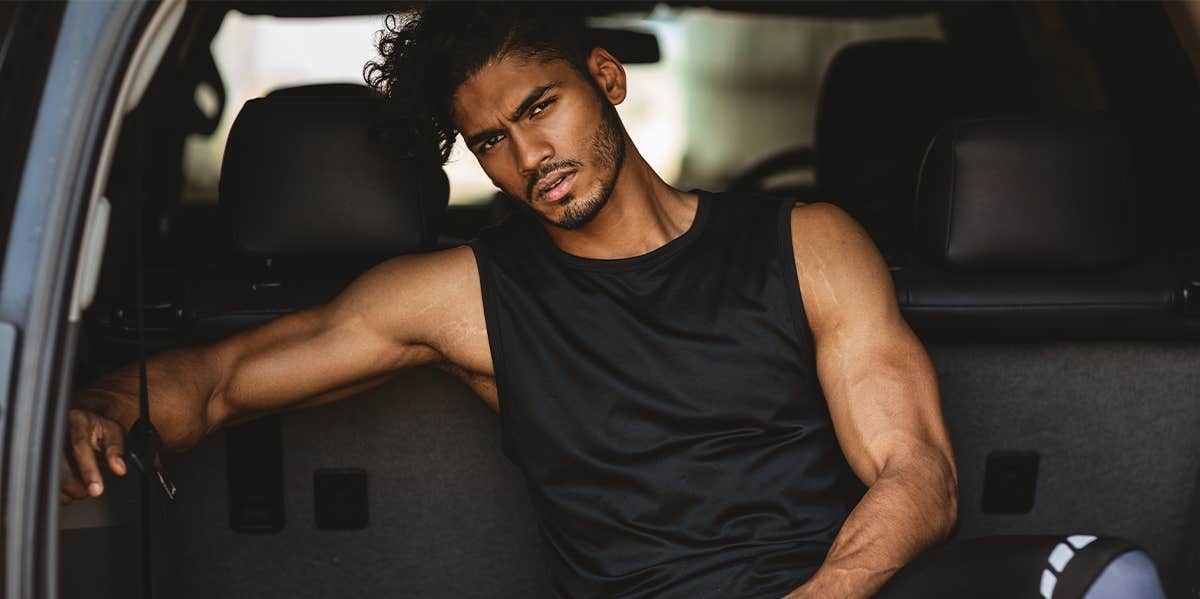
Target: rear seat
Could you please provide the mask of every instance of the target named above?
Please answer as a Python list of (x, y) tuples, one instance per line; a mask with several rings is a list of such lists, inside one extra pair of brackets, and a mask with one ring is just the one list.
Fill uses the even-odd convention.
[(927, 347), (938, 373), (944, 414), (954, 444), (960, 475), (959, 537), (1070, 531), (1127, 538), (1148, 549), (1168, 583), (1176, 560), (1200, 456), (1200, 405), (1194, 399), (1200, 379), (1200, 345), (1195, 343), (1195, 321), (1184, 314), (1179, 303), (1180, 276), (1163, 254), (1136, 237), (1135, 190), (1129, 153), (1115, 124), (1098, 119), (976, 118), (947, 123), (930, 146), (921, 171), (915, 221), (921, 260), (892, 271), (902, 310)]
[[(215, 434), (190, 452), (172, 457), (169, 466), (180, 490), (178, 502), (166, 512), (167, 597), (326, 597), (343, 595), (493, 597), (543, 596), (548, 594), (531, 509), (518, 471), (501, 456), (495, 415), (461, 382), (432, 367), (407, 370), (385, 385), (329, 406), (262, 419)], [(233, 217), (233, 238), (240, 261), (191, 269), (181, 275), (179, 343), (211, 342), (293, 311), (328, 301), (358, 274), (386, 257), (434, 248), (448, 197), (447, 180), (435, 161), (386, 158), (373, 141), (378, 106), (363, 86), (313, 86), (276, 92), (244, 105), (229, 136), (222, 172), (221, 201)], [(350, 530), (318, 530), (315, 513), (315, 472), (325, 469), (360, 469), (366, 472), (367, 527)], [(249, 534), (232, 530), (248, 526), (276, 532)], [(273, 498), (282, 496), (283, 514), (273, 515)], [(278, 463), (261, 458), (281, 449)]]

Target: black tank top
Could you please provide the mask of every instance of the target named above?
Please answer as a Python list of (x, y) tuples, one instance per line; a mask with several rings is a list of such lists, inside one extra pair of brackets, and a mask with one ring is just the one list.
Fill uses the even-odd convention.
[(700, 193), (694, 222), (685, 233), (649, 253), (624, 259), (585, 259), (560, 250), (537, 220), (523, 212), (483, 232), (471, 243), (479, 266), (486, 321), (497, 384), (504, 451), (524, 472), (534, 502), (556, 594), (566, 597), (740, 598), (781, 596), (807, 580), (822, 562), (850, 507), (840, 488), (847, 471), (817, 379), (812, 339), (804, 313), (792, 253), (789, 211), (794, 202), (760, 196)]

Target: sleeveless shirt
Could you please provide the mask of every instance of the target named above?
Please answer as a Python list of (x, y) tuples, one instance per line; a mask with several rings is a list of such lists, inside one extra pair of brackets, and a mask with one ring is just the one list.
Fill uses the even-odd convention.
[(503, 452), (522, 469), (535, 508), (555, 594), (564, 597), (618, 597), (693, 598), (779, 597), (805, 582), (820, 565), (851, 507), (840, 487), (847, 472), (816, 374), (814, 348), (800, 295), (791, 242), (790, 211), (794, 201), (753, 195), (699, 193), (696, 215), (688, 231), (649, 253), (622, 259), (587, 259), (563, 252), (534, 217), (522, 212), (482, 232), (471, 242), (477, 261), (499, 402)]

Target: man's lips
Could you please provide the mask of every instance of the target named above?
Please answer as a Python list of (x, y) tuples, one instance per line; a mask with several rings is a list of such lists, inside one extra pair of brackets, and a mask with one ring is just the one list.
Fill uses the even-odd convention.
[(570, 172), (561, 172), (553, 173), (541, 179), (535, 189), (540, 201), (545, 202), (555, 202), (563, 198), (572, 188), (576, 173), (572, 171)]

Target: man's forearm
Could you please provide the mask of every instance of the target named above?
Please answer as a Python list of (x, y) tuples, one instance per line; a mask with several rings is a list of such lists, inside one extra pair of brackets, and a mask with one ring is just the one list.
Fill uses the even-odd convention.
[(823, 564), (809, 581), (788, 595), (784, 599), (842, 599), (870, 597), (896, 572), (929, 546), (946, 538), (954, 526), (957, 510), (957, 482), (953, 467), (940, 452), (929, 450), (892, 460), (883, 469), (877, 479), (844, 523)]
[[(209, 405), (219, 378), (207, 348), (196, 347), (179, 349), (154, 356), (147, 360), (148, 389), (151, 400), (151, 418), (162, 439), (164, 449), (171, 450), (185, 449), (195, 444), (220, 423), (211, 422)], [(101, 377), (71, 395), (71, 407), (83, 409), (109, 418), (128, 430), (139, 417), (139, 383), (138, 364), (134, 362)]]

